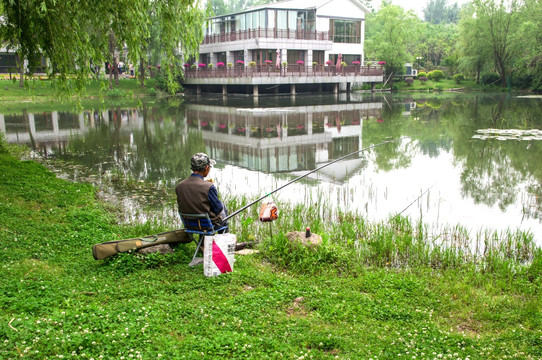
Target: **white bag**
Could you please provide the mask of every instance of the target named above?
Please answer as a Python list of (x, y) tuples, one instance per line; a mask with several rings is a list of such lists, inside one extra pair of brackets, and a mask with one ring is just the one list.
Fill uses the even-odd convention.
[(235, 246), (237, 241), (235, 235), (230, 233), (225, 233), (223, 234), (216, 234), (212, 236), (205, 236), (204, 243), (204, 275), (209, 277), (212, 276), (217, 276), (223, 273), (233, 271)]

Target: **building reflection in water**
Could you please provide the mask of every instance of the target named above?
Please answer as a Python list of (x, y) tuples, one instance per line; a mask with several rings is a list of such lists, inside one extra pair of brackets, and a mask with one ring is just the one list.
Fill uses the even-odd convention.
[[(382, 103), (378, 102), (263, 108), (247, 108), (186, 104), (183, 119), (171, 119), (176, 122), (181, 121), (184, 136), (194, 129), (201, 133), (208, 154), (221, 163), (267, 173), (293, 172), (311, 170), (329, 161), (361, 149), (363, 120), (381, 117)], [(55, 111), (42, 113), (0, 114), (0, 131), (5, 132), (8, 143), (28, 143), (42, 155), (47, 156), (66, 149), (66, 145), (73, 136), (84, 137), (91, 129), (106, 126), (124, 135), (119, 138), (125, 150), (136, 150), (139, 144), (135, 143), (133, 134), (143, 129), (146, 121), (159, 122), (164, 119), (153, 115), (153, 111), (114, 108), (105, 110), (76, 113)], [(350, 159), (324, 169), (318, 174), (321, 180), (341, 181), (347, 177), (346, 170), (355, 171), (362, 167), (361, 155), (355, 155)]]
[[(207, 149), (211, 157), (222, 163), (267, 173), (290, 172), (311, 170), (329, 161), (353, 152), (362, 149), (362, 135), (363, 121), (370, 118), (379, 118), (383, 106), (380, 102), (343, 104), (271, 108), (243, 108), (197, 105), (187, 105), (185, 116), (187, 128), (196, 128), (201, 131)], [(320, 179), (328, 178), (341, 181), (346, 175), (344, 169), (359, 169), (362, 165), (361, 155), (354, 155), (351, 159), (326, 169), (320, 173)]]

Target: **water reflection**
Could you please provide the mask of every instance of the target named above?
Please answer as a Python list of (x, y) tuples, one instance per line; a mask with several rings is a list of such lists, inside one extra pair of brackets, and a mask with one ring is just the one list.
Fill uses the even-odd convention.
[[(372, 220), (384, 220), (397, 213), (421, 219), (428, 224), (436, 226), (461, 224), (474, 232), (482, 228), (500, 229), (511, 228), (532, 229), (538, 242), (542, 244), (542, 172), (540, 160), (541, 141), (536, 137), (542, 127), (542, 100), (502, 95), (449, 95), (424, 94), (408, 97), (362, 96), (356, 99), (309, 96), (290, 98), (261, 98), (255, 108), (250, 99), (223, 98), (189, 99), (184, 104), (166, 103), (135, 109), (113, 107), (74, 114), (66, 112), (6, 114), (0, 115), (0, 127), (10, 142), (27, 143), (41, 154), (74, 161), (97, 173), (120, 173), (136, 180), (144, 179), (170, 187), (190, 172), (188, 162), (191, 154), (202, 150), (208, 153), (220, 163), (212, 172), (222, 194), (233, 193), (257, 197), (285, 183), (293, 176), (302, 174), (339, 157), (386, 140), (409, 136), (404, 140), (384, 145), (355, 155), (311, 175), (312, 179), (294, 184), (275, 195), (281, 200), (308, 204), (323, 200), (330, 209), (353, 210)], [(501, 134), (526, 134), (530, 136), (508, 136), (504, 142)], [(487, 133), (501, 135), (479, 137)]]
[[(383, 105), (379, 102), (365, 103), (270, 108), (245, 108), (199, 105), (186, 105), (186, 122), (188, 129), (196, 129), (201, 133), (210, 156), (222, 163), (267, 173), (272, 173), (311, 170), (324, 163), (362, 148), (362, 132), (364, 120), (379, 118)], [(334, 174), (335, 180), (344, 180), (347, 174)]]

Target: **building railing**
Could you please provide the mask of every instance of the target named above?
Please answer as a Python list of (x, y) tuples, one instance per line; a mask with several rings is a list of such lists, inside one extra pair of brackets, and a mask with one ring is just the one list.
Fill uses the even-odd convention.
[(277, 67), (274, 65), (256, 65), (251, 67), (243, 66), (203, 68), (191, 68), (185, 69), (185, 76), (187, 79), (192, 78), (229, 78), (252, 77), (285, 77), (289, 76), (300, 77), (331, 76), (346, 76), (350, 75), (373, 76), (383, 76), (383, 68), (379, 66), (370, 66), (348, 65), (339, 67), (319, 65), (310, 66), (294, 64), (285, 66)]
[(202, 44), (209, 44), (251, 39), (260, 38), (288, 39), (309, 40), (329, 41), (329, 33), (326, 31), (322, 32), (306, 30), (299, 30), (268, 28), (257, 28), (255, 29), (251, 29), (231, 32), (209, 35), (205, 35)]

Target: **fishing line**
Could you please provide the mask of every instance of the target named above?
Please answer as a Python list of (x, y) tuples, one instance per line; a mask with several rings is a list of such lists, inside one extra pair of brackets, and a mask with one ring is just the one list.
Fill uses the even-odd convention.
[(340, 161), (351, 156), (356, 154), (385, 144), (394, 142), (408, 138), (410, 138), (407, 136), (395, 139), (386, 141), (366, 147), (364, 148), (338, 158), (330, 162), (310, 171), (305, 174), (301, 175), (287, 183), (272, 191), (264, 195), (231, 214), (225, 217), (223, 220), (224, 221), (234, 216), (265, 198), (275, 193), (289, 185), (317, 171), (336, 162)]

